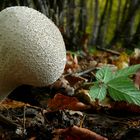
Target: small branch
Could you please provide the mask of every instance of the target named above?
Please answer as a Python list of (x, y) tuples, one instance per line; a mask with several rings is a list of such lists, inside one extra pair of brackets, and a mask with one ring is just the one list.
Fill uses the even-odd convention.
[(93, 72), (91, 71), (96, 70), (96, 67), (91, 67), (93, 68), (90, 68), (84, 71), (77, 73), (76, 74), (77, 76), (81, 76), (88, 73)]
[(25, 132), (25, 128), (26, 116), (26, 104), (24, 107), (23, 120), (23, 137)]
[(99, 50), (108, 52), (109, 53), (113, 53), (111, 54), (118, 55), (119, 57), (120, 53), (119, 52), (109, 49), (98, 47), (100, 46), (95, 47)]
[(64, 77), (66, 77), (70, 75), (81, 76), (88, 73), (93, 71), (94, 70), (99, 69), (97, 67), (94, 67), (87, 69), (83, 71), (74, 73), (65, 74)]
[(5, 128), (6, 127), (9, 129), (16, 129), (18, 126), (16, 123), (12, 122), (13, 121), (7, 118), (1, 114), (0, 115), (0, 124), (3, 124)]

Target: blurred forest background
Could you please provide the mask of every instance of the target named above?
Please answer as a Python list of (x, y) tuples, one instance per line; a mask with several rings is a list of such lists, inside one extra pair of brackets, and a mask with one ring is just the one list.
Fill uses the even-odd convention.
[(75, 51), (80, 50), (86, 51), (95, 47), (115, 49), (122, 48), (126, 48), (132, 50), (140, 47), (140, 0), (0, 0), (0, 11), (7, 7), (12, 6), (20, 5), (21, 6), (27, 6), (36, 9), (44, 14), (54, 21), (59, 28), (63, 35), (66, 45), (67, 50)]

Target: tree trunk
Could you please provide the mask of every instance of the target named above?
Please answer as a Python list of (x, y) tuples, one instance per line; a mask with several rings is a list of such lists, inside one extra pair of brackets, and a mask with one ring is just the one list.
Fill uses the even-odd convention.
[(46, 15), (48, 14), (47, 9), (46, 9), (44, 4), (43, 1), (44, 0), (33, 0), (33, 1), (35, 5), (35, 9), (36, 9), (42, 13)]
[(137, 9), (138, 10), (140, 3), (139, 5), (138, 0), (130, 0), (129, 11), (128, 12), (128, 16), (123, 26), (124, 30), (123, 36), (124, 34), (124, 41), (123, 39), (124, 45), (124, 46), (130, 48), (129, 45), (132, 39), (132, 36), (134, 32), (134, 22), (136, 14)]
[(113, 0), (109, 0), (109, 4), (108, 11), (105, 24), (103, 30), (103, 39), (102, 37), (103, 42), (102, 40), (103, 44), (101, 45), (105, 46), (105, 36), (107, 33), (107, 31), (110, 19), (112, 10)]
[(74, 17), (75, 13), (75, 0), (67, 0), (67, 7), (68, 5), (67, 9), (66, 22), (66, 36), (67, 40), (66, 42), (67, 46), (66, 44), (68, 51), (69, 49), (73, 50), (76, 50), (77, 48), (76, 49), (75, 34), (75, 29), (76, 31), (75, 26), (75, 15)]
[(118, 27), (119, 28), (116, 28), (115, 34), (110, 43), (111, 46), (116, 44), (116, 42), (121, 41), (119, 42), (123, 42), (123, 44), (125, 47), (129, 47), (130, 42), (131, 42), (130, 38), (132, 35), (134, 18), (138, 9), (139, 9), (140, 5), (140, 1), (138, 0), (135, 1), (135, 2), (132, 0), (126, 0), (122, 15), (122, 18), (120, 23)]
[(119, 30), (120, 20), (121, 12), (121, 8), (122, 0), (118, 0), (118, 7), (116, 17), (116, 30)]
[(134, 34), (132, 39), (130, 43), (130, 47), (132, 48), (136, 48), (140, 46), (140, 20), (139, 18), (139, 23), (136, 30), (135, 34)]
[(86, 0), (80, 0), (80, 7), (78, 23), (79, 25), (78, 26), (78, 30), (76, 36), (77, 43), (79, 44), (78, 47), (78, 49), (86, 49), (84, 48), (88, 46), (85, 46), (86, 34), (87, 19), (87, 13)]
[(2, 1), (0, 5), (0, 11), (4, 9), (5, 7), (5, 1)]
[(94, 3), (94, 15), (93, 20), (94, 20), (93, 24), (93, 28), (91, 42), (90, 43), (91, 45), (95, 45), (97, 37), (97, 34), (99, 26), (99, 4), (98, 0), (95, 0)]
[(79, 20), (78, 22), (79, 24), (78, 30), (83, 33), (85, 33), (86, 29), (87, 21), (87, 14), (86, 1), (84, 0), (80, 0), (80, 7)]
[(103, 45), (104, 31), (103, 33), (106, 22), (106, 15), (108, 7), (109, 1), (110, 0), (106, 0), (106, 2), (103, 12), (101, 16), (99, 27), (98, 32), (96, 43), (97, 45), (102, 46)]

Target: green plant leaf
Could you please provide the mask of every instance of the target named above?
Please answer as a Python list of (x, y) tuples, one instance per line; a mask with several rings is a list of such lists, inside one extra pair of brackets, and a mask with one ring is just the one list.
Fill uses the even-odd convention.
[(134, 103), (132, 104), (140, 105), (140, 91), (137, 89), (135, 87), (132, 81), (133, 80), (129, 80), (131, 79), (124, 77), (120, 77), (122, 78), (117, 78), (110, 81), (109, 81), (107, 85), (108, 85), (108, 91), (111, 98), (116, 101), (127, 101), (129, 103)]
[(112, 79), (113, 77), (113, 73), (110, 67), (106, 66), (102, 68), (98, 71), (97, 71), (96, 75), (96, 79), (101, 81), (105, 83), (106, 83)]
[(136, 65), (133, 65), (129, 67), (119, 70), (115, 73), (115, 78), (123, 77), (132, 75), (136, 73), (140, 68), (140, 64)]
[(106, 85), (105, 84), (101, 84), (101, 85), (98, 83), (95, 84), (95, 85), (91, 87), (90, 91), (89, 91), (91, 98), (95, 100), (95, 99), (99, 99), (99, 101), (103, 100), (105, 98), (106, 94)]

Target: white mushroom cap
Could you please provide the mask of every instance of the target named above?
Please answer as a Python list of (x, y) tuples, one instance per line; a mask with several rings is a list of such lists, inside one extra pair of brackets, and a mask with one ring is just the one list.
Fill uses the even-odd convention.
[(0, 100), (4, 99), (9, 93), (19, 85), (26, 84), (36, 86), (45, 86), (54, 82), (60, 77), (63, 72), (66, 60), (66, 52), (64, 42), (61, 34), (59, 30), (51, 20), (46, 17), (46, 16), (35, 10), (27, 7), (17, 6), (7, 8), (0, 12)]

